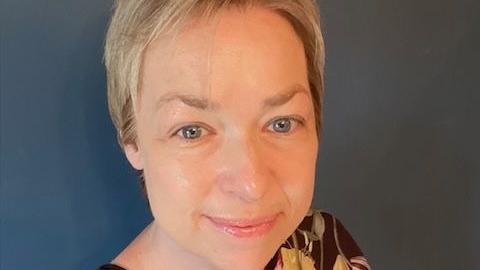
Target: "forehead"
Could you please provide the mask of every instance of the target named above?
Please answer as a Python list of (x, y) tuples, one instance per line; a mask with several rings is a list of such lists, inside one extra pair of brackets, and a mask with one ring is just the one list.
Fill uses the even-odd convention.
[(174, 91), (181, 93), (203, 95), (223, 95), (248, 89), (254, 94), (268, 89), (272, 93), (293, 84), (302, 84), (307, 81), (307, 73), (303, 45), (288, 21), (273, 11), (262, 8), (252, 8), (244, 11), (237, 9), (220, 10), (214, 17), (207, 19), (202, 18), (189, 21), (174, 35), (160, 37), (150, 44), (145, 53), (142, 71), (142, 91), (153, 91), (157, 94)]

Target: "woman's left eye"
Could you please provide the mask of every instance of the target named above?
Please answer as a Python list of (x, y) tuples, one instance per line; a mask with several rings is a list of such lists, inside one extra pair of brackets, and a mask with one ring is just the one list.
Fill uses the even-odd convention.
[(278, 133), (285, 134), (291, 133), (296, 127), (298, 125), (302, 125), (304, 124), (304, 120), (298, 117), (280, 117), (282, 118), (273, 119), (275, 120), (271, 121), (269, 126), (272, 126), (273, 131)]

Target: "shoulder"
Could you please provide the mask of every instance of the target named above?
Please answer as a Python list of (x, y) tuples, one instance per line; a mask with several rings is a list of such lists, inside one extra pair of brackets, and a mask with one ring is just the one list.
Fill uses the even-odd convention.
[(304, 219), (297, 228), (297, 229), (288, 239), (285, 247), (296, 247), (314, 260), (316, 269), (321, 269), (321, 265), (325, 270), (336, 269), (369, 270), (371, 269), (365, 256), (357, 243), (352, 236), (347, 230), (339, 219), (329, 212), (318, 209), (310, 209)]
[(111, 262), (103, 265), (96, 270), (117, 270), (140, 269), (142, 257), (142, 255), (147, 248), (148, 237), (147, 235), (151, 227), (151, 223), (143, 229), (141, 233), (136, 236), (134, 240), (127, 245)]

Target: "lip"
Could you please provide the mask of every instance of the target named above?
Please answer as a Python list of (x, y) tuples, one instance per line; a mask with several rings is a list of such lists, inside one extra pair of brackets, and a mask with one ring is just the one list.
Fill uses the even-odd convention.
[(236, 219), (217, 217), (206, 216), (215, 227), (221, 231), (235, 237), (242, 238), (259, 237), (269, 232), (274, 226), (278, 216), (278, 214), (269, 216), (250, 219)]

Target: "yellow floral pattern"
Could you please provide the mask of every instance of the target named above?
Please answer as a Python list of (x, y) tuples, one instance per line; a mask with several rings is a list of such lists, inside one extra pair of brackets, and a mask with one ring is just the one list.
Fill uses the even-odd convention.
[(281, 254), (283, 262), (283, 266), (282, 270), (316, 270), (315, 268), (313, 259), (306, 255), (301, 251), (295, 248), (291, 249), (283, 248), (282, 246), (281, 250)]

